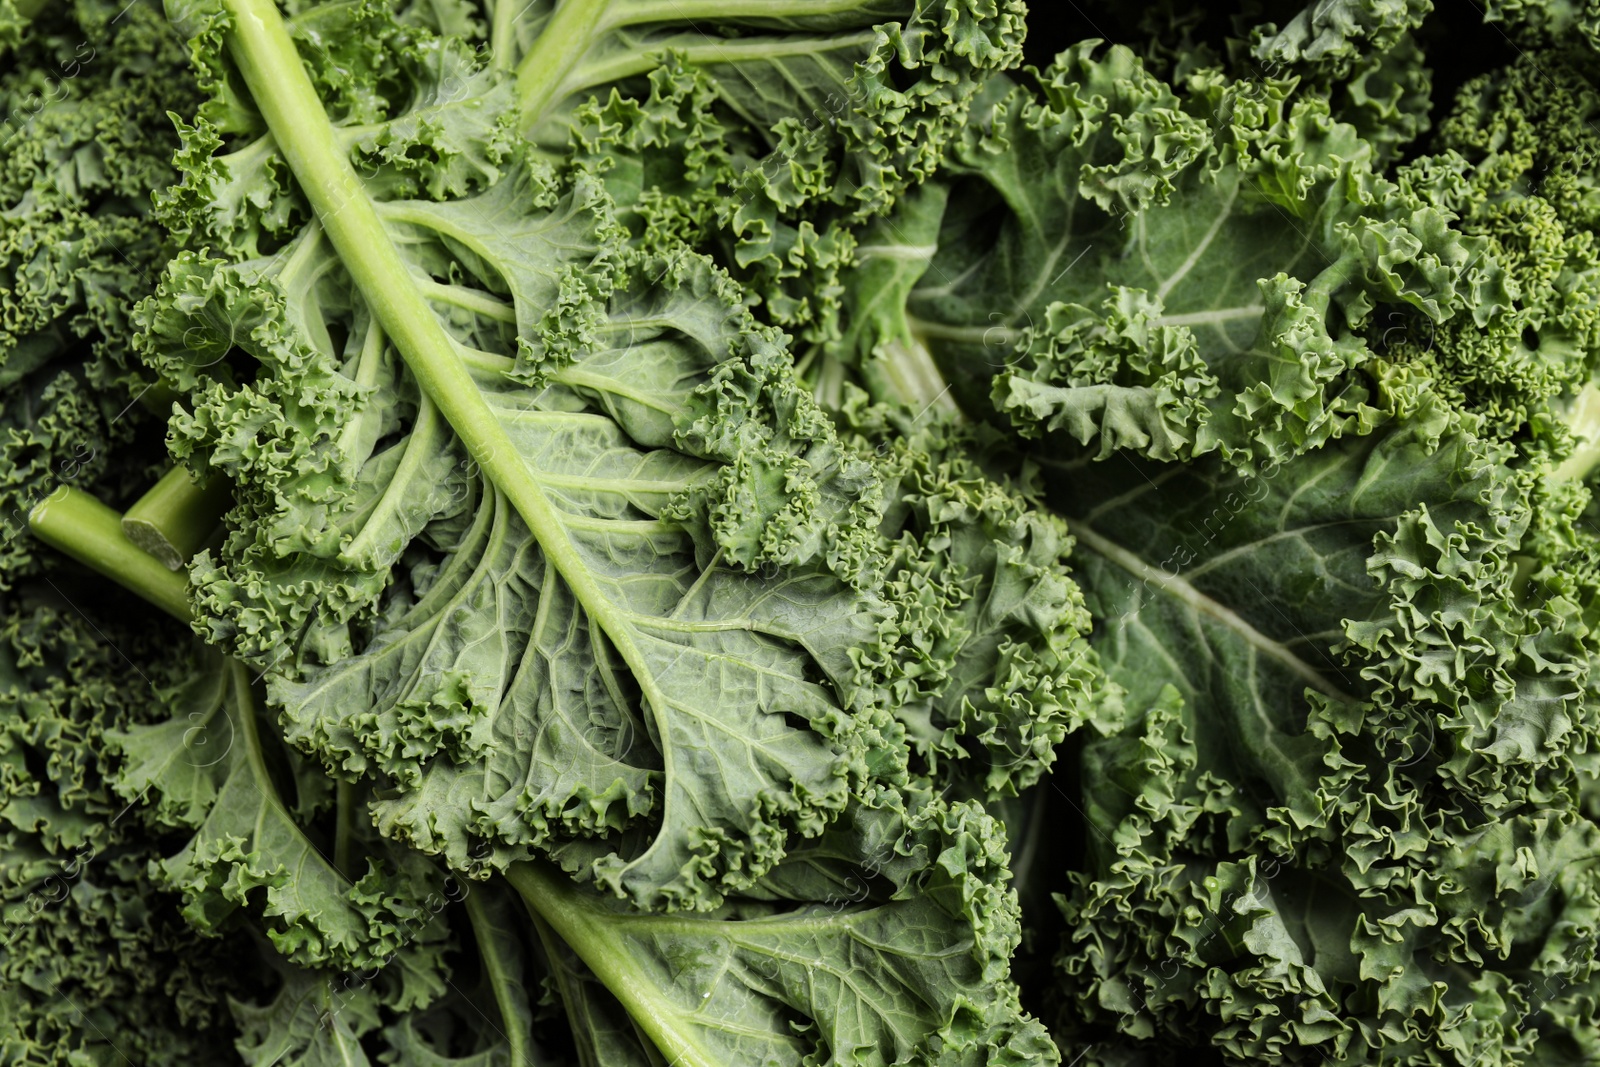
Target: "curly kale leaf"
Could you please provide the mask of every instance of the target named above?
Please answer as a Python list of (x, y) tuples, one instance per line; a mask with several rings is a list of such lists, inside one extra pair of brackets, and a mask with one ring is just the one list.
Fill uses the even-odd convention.
[(1057, 1063), (1057, 1051), (1040, 1025), (1020, 1009), (1008, 962), (1020, 935), (1015, 897), (1006, 885), (1004, 832), (976, 806), (918, 797), (908, 809), (895, 802), (854, 807), (846, 820), (775, 867), (746, 900), (707, 916), (640, 913), (576, 887), (545, 865), (511, 867), (509, 878), (551, 931), (575, 952), (666, 1058), (693, 1067), (745, 1062), (964, 1065)]
[[(640, 0), (537, 1), (530, 4), (497, 4), (485, 23), (427, 17), (428, 10), (325, 3), (298, 10), (288, 24), (345, 149), (370, 189), (382, 196), (457, 196), (493, 181), (510, 145), (524, 133), (546, 160), (576, 161), (603, 173), (633, 225), (647, 232), (674, 235), (718, 256), (764, 303), (769, 321), (824, 337), (836, 329), (840, 269), (851, 261), (854, 227), (883, 210), (936, 167), (990, 73), (1020, 60), (1021, 4), (942, 0), (794, 0), (775, 6), (724, 0), (683, 5)], [(291, 232), (310, 214), (268, 125), (213, 52), (198, 52), (204, 82), (217, 90), (186, 132), (184, 184), (166, 201), (174, 228), (254, 251), (271, 235)], [(203, 6), (178, 5), (180, 20), (199, 20)]]
[(1104, 625), (1094, 642), (1109, 675), (1147, 715), (1122, 734), (1087, 746), (1084, 768), (1092, 863), (1063, 904), (1071, 932), (1060, 959), (1073, 1016), (1120, 1030), (1130, 1054), (1207, 1043), (1238, 1062), (1464, 1063), (1491, 1047), (1506, 1064), (1532, 1062), (1536, 1042), (1552, 1053), (1584, 1040), (1594, 985), (1591, 917), (1600, 903), (1594, 847), (1600, 831), (1578, 808), (1581, 758), (1597, 741), (1586, 703), (1594, 657), (1592, 541), (1541, 534), (1548, 499), (1543, 474), (1505, 446), (1473, 436), (1466, 420), (1429, 397), (1374, 430), (1242, 475), (1213, 458), (1167, 469), (1077, 463), (1052, 483), (1079, 539), (1078, 569), (1091, 611)]
[(1352, 127), (1333, 121), (1319, 97), (1292, 95), (1289, 83), (1231, 81), (1214, 71), (1197, 72), (1179, 92), (1151, 75), (1125, 47), (1100, 51), (1093, 41), (1070, 49), (1033, 83), (1002, 95), (972, 131), (945, 179), (951, 194), (937, 232), (920, 218), (901, 251), (936, 246), (919, 283), (855, 289), (857, 304), (879, 324), (865, 335), (872, 347), (842, 359), (883, 359), (882, 337), (909, 338), (931, 355), (969, 411), (988, 414), (1019, 433), (1084, 447), (1105, 458), (1123, 450), (1159, 460), (1194, 458), (1215, 451), (1240, 466), (1290, 458), (1348, 432), (1366, 432), (1383, 401), (1373, 393), (1372, 367), (1384, 357), (1375, 335), (1389, 314), (1411, 313), (1441, 322), (1465, 310), (1482, 317), (1510, 298), (1483, 241), (1451, 231), (1448, 215), (1376, 174), (1371, 150)]
[(1252, 55), (1262, 62), (1276, 66), (1302, 63), (1330, 68), (1339, 75), (1348, 75), (1357, 62), (1370, 53), (1389, 51), (1408, 31), (1416, 29), (1433, 9), (1432, 0), (1320, 0), (1305, 7), (1280, 26), (1274, 23), (1259, 24), (1252, 32)]
[(151, 714), (149, 685), (133, 662), (158, 662), (157, 651), (173, 634), (91, 622), (68, 605), (8, 596), (0, 629), (0, 1055), (9, 1063), (45, 1066), (114, 1061), (211, 1060), (226, 1053), (229, 1037), (222, 999), (235, 988), (224, 963), (228, 946), (207, 943), (182, 921), (174, 898), (149, 878), (148, 865), (159, 857), (159, 847), (141, 809), (124, 801), (110, 786), (117, 762), (105, 739), (116, 730), (134, 728)]
[[(530, 218), (521, 209), (539, 185), (515, 179), (472, 201), (394, 204), (391, 223), (423, 261), (447, 262), (453, 241), (469, 241), (478, 275), (431, 287), (438, 313), (463, 323), (457, 349), (476, 366), (473, 383), (516, 450), (516, 486), (464, 469), (457, 444), (425, 398), (374, 412), (374, 421), (412, 417), (408, 431), (384, 448), (351, 399), (383, 340), (370, 321), (348, 320), (347, 372), (284, 312), (272, 313), (282, 335), (249, 330), (265, 371), (247, 388), (210, 383), (175, 432), (195, 439), (261, 509), (240, 523), (223, 558), (196, 563), (200, 603), (215, 632), (256, 656), (289, 655), (270, 684), (291, 736), (336, 772), (380, 775), (400, 790), (377, 809), (385, 830), (467, 866), (483, 841), (497, 864), (570, 836), (607, 835), (650, 813), (662, 819), (659, 848), (596, 866), (596, 874), (645, 894), (760, 870), (781, 854), (785, 830), (815, 833), (871, 770), (892, 771), (897, 757), (875, 677), (888, 667), (895, 618), (872, 584), (875, 477), (866, 461), (848, 455), (787, 373), (785, 353), (753, 324), (725, 280), (697, 259), (631, 258), (607, 232), (597, 190), (579, 187)], [(256, 282), (257, 303), (218, 300), (162, 329), (180, 335), (205, 315), (249, 314), (294, 292), (302, 261), (322, 286), (335, 278), (328, 262), (289, 254), (280, 274)], [(532, 318), (570, 279), (597, 262), (617, 272), (614, 292), (574, 294), (568, 323)], [(550, 500), (557, 544), (534, 538), (509, 493)], [(262, 267), (194, 263), (215, 279), (252, 279)], [(303, 485), (306, 506), (275, 515), (269, 504)], [(281, 428), (297, 418), (305, 428), (288, 451)], [(520, 316), (545, 353), (510, 332)], [(321, 410), (277, 405), (307, 395)], [(182, 308), (177, 291), (158, 315)], [(368, 453), (339, 453), (345, 440)]]
[[(886, 708), (904, 661), (897, 614), (882, 592), (891, 549), (879, 533), (881, 473), (846, 446), (797, 382), (776, 333), (755, 323), (730, 279), (687, 249), (638, 249), (615, 223), (606, 190), (583, 170), (562, 178), (519, 154), (483, 192), (451, 200), (386, 199), (349, 172), (360, 242), (325, 212), (264, 258), (178, 257), (142, 315), (147, 356), (190, 405), (171, 428), (176, 449), (235, 481), (240, 505), (228, 544), (194, 564), (201, 625), (267, 669), (291, 739), (337, 774), (371, 776), (390, 790), (376, 808), (383, 830), (470, 869), (561, 847), (564, 862), (641, 902), (703, 906), (770, 867), (793, 839), (818, 834), (868, 781), (903, 777), (906, 748)], [(322, 109), (301, 119), (335, 131)], [(394, 275), (374, 289), (373, 266)]]
[(843, 424), (873, 450), (885, 474), (886, 507), (881, 528), (894, 547), (885, 589), (900, 615), (905, 641), (915, 656), (896, 685), (894, 712), (904, 725), (918, 771), (960, 795), (996, 800), (1032, 786), (1051, 768), (1063, 737), (1088, 723), (1107, 730), (1121, 715), (1086, 638), (1092, 624), (1068, 562), (1073, 543), (1064, 523), (1041, 504), (1036, 487), (992, 473), (975, 459), (1003, 452), (997, 434), (924, 409), (920, 414), (895, 405), (869, 405), (861, 391), (847, 387), (840, 414)]
[(186, 70), (182, 40), (148, 4), (117, 15), (120, 5), (84, 2), (41, 10), (0, 74), (0, 408), (0, 589), (39, 570), (34, 543), (24, 533), (27, 511), (65, 483), (110, 495), (143, 481), (146, 466), (160, 457), (133, 446), (135, 428), (149, 416), (135, 401), (147, 385), (128, 352), (132, 305), (153, 289), (166, 248), (163, 231), (151, 217), (150, 192), (174, 180), (171, 157), (178, 143), (166, 111), (193, 107), (199, 97)]
[[(436, 957), (440, 935), (434, 913), (420, 903), (440, 888), (436, 868), (418, 854), (374, 841), (358, 797), (346, 789), (334, 800), (315, 770), (293, 766), (298, 758), (264, 730), (247, 671), (235, 661), (199, 654), (183, 681), (159, 694), (171, 717), (108, 734), (106, 741), (122, 762), (113, 785), (129, 802), (146, 801), (159, 824), (191, 834), (179, 850), (152, 868), (159, 883), (184, 897), (183, 915), (199, 932), (216, 935), (230, 928), (241, 909), (260, 917), (273, 946), (291, 961), (307, 966), (330, 964), (358, 970), (384, 966), (405, 952), (404, 970), (416, 972), (422, 1001), (440, 992)], [(311, 818), (333, 800), (331, 836)]]
[(1486, 430), (1509, 440), (1537, 426), (1536, 434), (1556, 432), (1569, 420), (1544, 416), (1594, 377), (1600, 345), (1600, 261), (1595, 250), (1600, 218), (1592, 201), (1600, 144), (1594, 125), (1600, 101), (1583, 69), (1559, 53), (1528, 54), (1507, 67), (1466, 83), (1432, 143), (1433, 152), (1400, 169), (1399, 182), (1459, 218), (1458, 229), (1486, 241), (1489, 253), (1504, 271), (1509, 299), (1490, 314), (1458, 319), (1428, 330), (1397, 330), (1393, 356), (1428, 367), (1453, 403), (1484, 418)]
[(530, 5), (515, 17), (518, 94), (534, 140), (553, 149), (571, 142), (578, 158), (602, 167), (614, 194), (645, 233), (674, 234), (713, 254), (761, 300), (767, 320), (812, 338), (835, 332), (843, 269), (852, 261), (856, 226), (887, 208), (936, 168), (990, 74), (1018, 63), (1023, 29), (1020, 3), (961, 0), (867, 0), (846, 4), (813, 0), (758, 5), (726, 0), (687, 5), (638, 0), (601, 0), (586, 4)]
[(402, 1064), (417, 1067), (557, 1067), (567, 1061), (550, 1049), (534, 1019), (532, 994), (526, 983), (533, 957), (515, 904), (500, 885), (455, 885), (443, 895), (426, 898), (430, 906), (455, 920), (454, 943), (477, 968), (453, 973), (448, 987), (420, 1001), (402, 982), (389, 981), (384, 972), (300, 968), (267, 951), (275, 986), (262, 995), (229, 1003), (240, 1033), (236, 1046), (242, 1063), (255, 1066), (342, 1067), (375, 1064)]
[(1140, 6), (1088, 1), (1075, 7), (1083, 17), (1077, 33), (1064, 36), (1056, 50), (1091, 37), (1125, 43), (1138, 54), (1148, 69), (1176, 85), (1214, 78), (1219, 72), (1245, 86), (1249, 95), (1264, 96), (1270, 83), (1297, 83), (1299, 93), (1323, 97), (1333, 118), (1355, 128), (1378, 162), (1392, 163), (1430, 130), (1436, 67), (1448, 80), (1451, 54), (1463, 31), (1463, 15), (1453, 10), (1435, 11), (1432, 0), (1313, 0), (1303, 3), (1250, 0), (1200, 5), (1183, 0), (1154, 0)]

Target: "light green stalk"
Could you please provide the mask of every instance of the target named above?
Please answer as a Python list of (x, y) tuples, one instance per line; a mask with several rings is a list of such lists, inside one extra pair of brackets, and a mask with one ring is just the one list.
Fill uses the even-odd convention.
[(231, 498), (225, 478), (216, 475), (204, 489), (194, 484), (185, 468), (176, 465), (125, 513), (121, 521), (122, 530), (132, 542), (159, 560), (171, 570), (178, 571), (217, 529)]
[(123, 532), (122, 516), (87, 493), (63, 486), (34, 508), (29, 515), (30, 528), (41, 540), (140, 596), (181, 621), (188, 622), (192, 617), (188, 598), (189, 584), (186, 574), (174, 572), (130, 540)]
[(520, 989), (519, 984), (513, 981), (506, 957), (510, 948), (505, 937), (496, 930), (484, 908), (481, 894), (470, 890), (462, 900), (480, 950), (480, 957), (498, 1006), (511, 1066), (533, 1062), (529, 1048), (530, 1040), (524, 1023), (525, 1005), (519, 1005), (515, 998)]
[(571, 948), (622, 1005), (637, 1025), (673, 1067), (727, 1067), (713, 1059), (692, 1037), (672, 1025), (670, 1014), (660, 1011), (660, 996), (653, 981), (634, 966), (628, 954), (617, 950), (617, 932), (609, 927), (615, 915), (597, 906), (565, 876), (541, 861), (515, 864), (507, 872), (507, 877), (533, 911)]
[(524, 129), (536, 124), (572, 70), (589, 50), (606, 19), (613, 0), (559, 0), (558, 6), (519, 65), (517, 73), (517, 96)]

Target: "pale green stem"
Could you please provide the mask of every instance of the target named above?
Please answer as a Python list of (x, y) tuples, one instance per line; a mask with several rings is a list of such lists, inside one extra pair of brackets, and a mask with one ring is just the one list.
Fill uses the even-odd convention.
[(589, 50), (608, 13), (612, 0), (561, 0), (518, 67), (517, 74), (518, 105), (525, 130), (537, 123), (571, 71)]
[(214, 534), (232, 500), (226, 478), (216, 474), (204, 489), (193, 482), (186, 468), (180, 465), (172, 468), (142, 497), (128, 509), (121, 521), (122, 530), (131, 541), (173, 571), (180, 570), (191, 556)]
[(813, 392), (819, 403), (825, 408), (832, 411), (838, 411), (843, 405), (843, 392), (845, 381), (845, 368), (836, 358), (824, 358), (815, 376)]
[(619, 12), (614, 25), (632, 25), (663, 21), (686, 22), (707, 19), (723, 20), (744, 18), (763, 19), (779, 19), (845, 13), (859, 11), (863, 5), (860, 0), (639, 0)]
[(372, 513), (368, 517), (361, 531), (341, 553), (341, 560), (360, 561), (368, 552), (376, 551), (375, 538), (387, 535), (387, 524), (415, 492), (415, 483), (426, 461), (434, 451), (442, 432), (434, 406), (425, 394), (421, 399), (416, 423), (401, 460)]
[(237, 660), (230, 659), (226, 661), (229, 684), (233, 687), (240, 730), (244, 738), (246, 757), (253, 776), (265, 802), (285, 811), (266, 763), (265, 754), (258, 726), (255, 703), (248, 674)]
[(491, 68), (497, 71), (510, 71), (513, 65), (512, 51), (514, 43), (515, 15), (527, 7), (527, 0), (495, 0), (491, 32)]
[(1553, 473), (1552, 477), (1556, 482), (1581, 480), (1589, 474), (1600, 461), (1600, 387), (1592, 382), (1584, 387), (1572, 402), (1568, 425), (1581, 442), (1574, 451)]
[(531, 909), (578, 955), (674, 1067), (728, 1067), (714, 1059), (688, 1034), (675, 1027), (671, 1015), (660, 1010), (660, 995), (651, 979), (631, 963), (628, 954), (618, 949), (618, 933), (611, 925), (612, 914), (585, 899), (585, 894), (558, 870), (540, 862), (514, 864), (506, 875)]
[(192, 620), (187, 575), (172, 571), (129, 539), (123, 532), (121, 515), (88, 494), (64, 485), (35, 507), (29, 515), (30, 528), (39, 539), (140, 596), (183, 622)]
[[(372, 389), (377, 382), (384, 340), (383, 330), (378, 324), (372, 323), (364, 338), (356, 369), (355, 384), (365, 392)], [(339, 439), (339, 451), (344, 460), (359, 463), (367, 457), (354, 455), (363, 436), (368, 419), (378, 418), (369, 405), (355, 416), (341, 433)]]
[(887, 342), (880, 354), (882, 358), (869, 358), (864, 368), (867, 374), (881, 379), (876, 384), (918, 415), (934, 409), (953, 415), (961, 415), (960, 409), (951, 393), (951, 388), (925, 346), (913, 337), (908, 343), (897, 339)]
[[(585, 90), (649, 72), (660, 66), (663, 52), (670, 48), (689, 67), (702, 67), (814, 54), (819, 50), (816, 40), (806, 39), (792, 41), (761, 38), (719, 42), (696, 37), (697, 44), (685, 41), (657, 42), (650, 51), (620, 52), (603, 63), (594, 64), (584, 70), (582, 82), (568, 87), (573, 91)], [(872, 39), (869, 33), (830, 39), (829, 50), (841, 50)], [(535, 123), (540, 115), (523, 108), (525, 129)], [(739, 102), (735, 99), (729, 102), (737, 108)]]

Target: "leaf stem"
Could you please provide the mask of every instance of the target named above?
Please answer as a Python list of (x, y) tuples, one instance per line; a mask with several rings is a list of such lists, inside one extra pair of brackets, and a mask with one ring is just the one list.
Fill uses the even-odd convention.
[(951, 394), (951, 386), (939, 369), (928, 349), (916, 339), (908, 343), (900, 339), (890, 339), (874, 357), (866, 360), (863, 370), (874, 390), (893, 397), (900, 403), (919, 415), (935, 407), (945, 414), (960, 415), (961, 409)]
[(671, 1025), (668, 1015), (660, 1011), (660, 998), (651, 980), (631, 965), (616, 943), (623, 934), (615, 928), (615, 916), (586, 900), (583, 892), (558, 870), (541, 861), (518, 863), (507, 870), (507, 877), (530, 908), (576, 953), (625, 1009), (663, 1055), (674, 1067), (721, 1067), (691, 1037)]
[(763, 19), (778, 20), (858, 13), (863, 6), (860, 0), (638, 0), (619, 13), (618, 25), (632, 25), (672, 20), (678, 22), (696, 20)]
[(378, 502), (357, 536), (340, 552), (340, 558), (358, 566), (368, 553), (378, 553), (381, 547), (374, 542), (410, 496), (416, 492), (416, 482), (429, 454), (435, 449), (442, 434), (436, 407), (425, 393), (420, 401), (417, 419), (401, 460)]
[(512, 69), (513, 63), (511, 51), (514, 40), (515, 14), (528, 6), (521, 0), (495, 0), (493, 14), (490, 43), (491, 49), (491, 68), (497, 71), (508, 71)]
[[(350, 465), (353, 473), (369, 458), (368, 452), (378, 436), (382, 418), (374, 411), (374, 405), (364, 405), (340, 434), (338, 446), (342, 462)], [(370, 324), (363, 341), (356, 368), (355, 384), (364, 391), (373, 390), (376, 385), (381, 367), (385, 339), (381, 326), (375, 322)]]
[(36, 506), (29, 514), (29, 526), (39, 539), (135, 593), (181, 621), (191, 621), (188, 575), (172, 571), (125, 536), (121, 515), (92, 496), (65, 485)]
[(525, 1011), (519, 1011), (515, 998), (521, 984), (513, 978), (503, 956), (510, 947), (505, 936), (498, 933), (484, 907), (481, 892), (468, 891), (462, 900), (479, 949), (479, 954), (488, 977), (500, 1016), (509, 1051), (509, 1062), (514, 1067), (533, 1062), (529, 1052), (529, 1038), (524, 1025)]
[(202, 488), (193, 482), (186, 468), (180, 465), (172, 468), (126, 512), (121, 521), (122, 530), (132, 542), (174, 571), (178, 571), (217, 529), (223, 512), (230, 506), (231, 498), (227, 479), (215, 474), (208, 485)]
[[(672, 51), (687, 67), (706, 67), (750, 61), (771, 61), (788, 56), (815, 55), (822, 51), (834, 52), (847, 51), (872, 41), (874, 34), (869, 32), (831, 37), (824, 42), (809, 38), (790, 40), (779, 38), (737, 38), (721, 40), (708, 39), (702, 34), (687, 33), (652, 41), (648, 50), (622, 51), (586, 66), (578, 82), (567, 86), (569, 92), (575, 93), (603, 86), (612, 82), (648, 73), (660, 66), (665, 52)], [(525, 129), (538, 119), (528, 120), (529, 111), (523, 109)], [(732, 107), (740, 106), (737, 98), (724, 100)]]
[[(959, 416), (960, 409), (928, 343), (930, 338), (993, 346), (995, 328), (968, 328), (975, 336), (953, 335), (946, 328), (917, 320), (907, 309), (911, 294), (933, 266), (946, 214), (949, 193), (938, 185), (928, 185), (907, 196), (893, 217), (880, 220), (868, 233), (857, 250), (857, 275), (869, 299), (864, 301), (862, 329), (871, 330), (872, 321), (879, 320), (878, 337), (872, 351), (861, 359), (860, 373), (874, 397), (892, 399), (919, 416), (937, 407), (941, 412)], [(1012, 332), (1002, 327), (1008, 345), (1013, 342)]]
[(558, 5), (518, 66), (517, 75), (517, 98), (523, 129), (531, 128), (539, 121), (569, 73), (588, 52), (611, 7), (611, 0), (559, 0)]
[(247, 672), (239, 661), (230, 658), (225, 661), (228, 682), (234, 693), (234, 705), (239, 721), (239, 731), (244, 740), (246, 760), (264, 802), (274, 806), (284, 813), (285, 819), (293, 825), (267, 766), (265, 754), (257, 720), (257, 710)]

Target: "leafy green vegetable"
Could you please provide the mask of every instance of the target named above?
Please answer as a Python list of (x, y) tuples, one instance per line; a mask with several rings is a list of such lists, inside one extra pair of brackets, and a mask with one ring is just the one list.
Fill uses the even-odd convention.
[(1290, 96), (1287, 84), (1247, 85), (1197, 72), (1183, 98), (1144, 69), (1132, 51), (1084, 44), (1067, 51), (1033, 89), (1018, 88), (1003, 96), (960, 154), (941, 220), (925, 204), (910, 210), (904, 249), (937, 246), (924, 274), (908, 292), (900, 278), (882, 280), (899, 299), (881, 299), (869, 280), (855, 290), (866, 314), (856, 346), (893, 360), (915, 344), (927, 349), (969, 405), (992, 408), (1024, 437), (1055, 434), (1108, 455), (1125, 448), (1158, 460), (1187, 459), (1216, 450), (1240, 468), (1284, 460), (1372, 422), (1378, 405), (1360, 370), (1383, 356), (1365, 334), (1388, 315), (1448, 319), (1466, 306), (1483, 317), (1510, 297), (1483, 243), (1450, 230), (1447, 215), (1375, 174), (1371, 154), (1353, 128), (1330, 121), (1323, 100)]
[(918, 800), (909, 811), (896, 806), (859, 809), (855, 823), (777, 866), (752, 895), (757, 899), (726, 916), (638, 915), (587, 895), (545, 865), (518, 865), (508, 877), (548, 925), (597, 974), (663, 1055), (695, 1067), (731, 1062), (1006, 1063), (1054, 1062), (1054, 1048), (1038, 1023), (1020, 1016), (1016, 990), (1005, 978), (1018, 935), (1014, 898), (995, 879), (1007, 859), (998, 824), (975, 807)]
[[(545, 852), (641, 904), (706, 907), (764, 874), (795, 838), (814, 836), (873, 783), (899, 781), (910, 758), (896, 711), (929, 736), (927, 754), (960, 752), (963, 735), (999, 748), (1025, 785), (1085, 700), (1081, 612), (1056, 570), (1060, 532), (1041, 525), (1040, 560), (990, 561), (995, 537), (947, 549), (942, 525), (990, 509), (977, 482), (974, 501), (885, 531), (886, 473), (844, 443), (791, 375), (779, 335), (755, 322), (731, 280), (683, 246), (640, 250), (616, 222), (605, 187), (582, 165), (560, 174), (509, 148), (491, 185), (457, 200), (385, 199), (307, 137), (291, 154), (303, 171), (330, 170), (346, 224), (309, 225), (266, 259), (176, 258), (142, 316), (148, 353), (168, 386), (194, 402), (171, 426), (183, 455), (235, 481), (245, 514), (221, 554), (196, 561), (197, 605), (211, 635), (268, 666), (288, 737), (339, 774), (376, 775), (393, 790), (374, 807), (381, 828), (468, 871)], [(970, 590), (919, 599), (904, 584), (944, 566), (977, 567), (973, 581), (1005, 589), (1016, 617), (957, 621)], [(282, 115), (284, 131), (328, 127), (327, 112), (291, 80), (257, 89), (317, 110)], [(284, 42), (234, 46), (249, 70), (260, 63)], [(999, 687), (984, 686), (992, 663), (1014, 675)], [(922, 712), (910, 700), (949, 701), (949, 711)], [(259, 365), (240, 381), (239, 353)]]
[(166, 8), (0, 3), (0, 505), (12, 520), (0, 557), (0, 1060), (29, 1064), (141, 1062), (538, 1067), (1245, 1064), (1566, 1067), (1600, 1059), (1600, 627), (1600, 295), (1596, 20), (1571, 3), (1492, 3), (1474, 20), (1418, 0), (1038, 5), (1012, 0), (293, 0), (171, 0)]
[[(459, 351), (474, 351), (478, 374), (444, 397), (488, 411), (497, 466), (469, 476), (430, 399), (416, 400), (402, 442), (356, 467), (343, 488), (318, 456), (341, 438), (370, 446), (379, 435), (348, 421), (362, 368), (340, 376), (334, 358), (290, 330), (302, 315), (277, 313), (287, 336), (272, 341), (323, 373), (323, 392), (290, 361), (235, 392), (218, 383), (185, 432), (245, 460), (230, 470), (242, 484), (262, 483), (238, 429), (275, 436), (257, 417), (274, 393), (308, 398), (298, 453), (261, 456), (286, 478), (316, 487), (327, 533), (262, 507), (231, 539), (231, 570), (197, 562), (200, 604), (248, 655), (271, 657), (302, 632), (296, 673), (273, 685), (293, 738), (340, 771), (381, 773), (404, 791), (379, 810), (384, 827), (465, 867), (474, 840), (489, 842), (497, 866), (557, 839), (615, 832), (660, 805), (662, 848), (625, 856), (603, 849), (587, 862), (612, 885), (640, 897), (693, 897), (759, 874), (780, 854), (787, 831), (816, 832), (868, 774), (894, 775), (896, 738), (877, 677), (892, 667), (892, 613), (872, 586), (870, 468), (835, 444), (826, 423), (782, 377), (781, 350), (755, 330), (716, 273), (690, 258), (675, 266), (607, 243), (602, 193), (592, 185), (563, 190), (524, 170), (477, 198), (441, 206), (402, 202), (391, 223), (425, 263), (457, 242), (473, 249), (474, 285), (462, 274), (440, 310), (498, 302), (505, 314), (464, 319)], [(527, 314), (598, 260), (614, 273), (605, 303), (571, 310), (602, 343), (562, 359), (508, 347), (503, 322)], [(212, 315), (265, 304), (298, 285), (293, 273), (256, 286), (257, 302), (210, 303)], [(277, 262), (335, 285), (337, 267), (292, 250)], [(250, 264), (219, 270), (195, 261), (214, 293), (255, 272)], [(209, 321), (203, 313), (158, 326), (169, 337)], [(258, 325), (247, 331), (270, 372), (269, 334)], [(380, 342), (353, 332), (345, 351), (373, 355)], [(168, 277), (173, 305), (196, 274)], [(372, 622), (357, 636), (341, 626), (359, 611)], [(548, 208), (523, 221), (516, 205), (543, 200)], [(578, 344), (547, 332), (547, 350)], [(759, 813), (732, 800), (764, 795)], [(273, 544), (272, 529), (293, 530), (288, 545)], [(473, 339), (510, 352), (467, 347)]]
[[(1533, 497), (1506, 457), (1436, 415), (1418, 414), (1367, 437), (1317, 451), (1271, 474), (1245, 479), (1206, 467), (1156, 475), (1138, 491), (1075, 476), (1071, 511), (1096, 517), (1077, 527), (1091, 608), (1108, 623), (1099, 647), (1109, 675), (1127, 688), (1129, 706), (1152, 709), (1132, 734), (1089, 746), (1084, 774), (1116, 787), (1091, 799), (1093, 874), (1066, 905), (1073, 934), (1062, 961), (1083, 1002), (1125, 1012), (1126, 1033), (1195, 1034), (1202, 1015), (1220, 1019), (1208, 1039), (1242, 1057), (1298, 1062), (1317, 1055), (1414, 1063), (1452, 1062), (1450, 1049), (1512, 1040), (1504, 1015), (1536, 1024), (1553, 1043), (1581, 1038), (1590, 965), (1572, 938), (1599, 901), (1590, 865), (1597, 828), (1571, 807), (1577, 781), (1570, 754), (1592, 748), (1594, 723), (1582, 710), (1594, 648), (1585, 622), (1596, 592), (1591, 577), (1562, 574), (1548, 561), (1524, 589)], [(1480, 1013), (1473, 1005), (1540, 986), (1563, 991), (1543, 1005)], [(1197, 921), (1172, 928), (1160, 917), (1188, 909)], [(1436, 1000), (1427, 1015), (1414, 1014), (1426, 983)], [(1208, 980), (1221, 965), (1233, 976), (1224, 986)], [(1459, 964), (1459, 979), (1432, 967)], [(1588, 534), (1573, 548), (1592, 552)]]
[(113, 1062), (118, 1055), (152, 1061), (173, 1057), (201, 1060), (227, 1055), (226, 1033), (217, 1029), (228, 981), (224, 947), (203, 941), (180, 917), (172, 900), (149, 883), (144, 870), (159, 848), (143, 811), (119, 798), (109, 784), (115, 760), (105, 739), (117, 730), (135, 728), (147, 714), (148, 683), (118, 649), (151, 664), (159, 658), (160, 641), (118, 631), (114, 649), (95, 625), (66, 604), (30, 598), (8, 601), (0, 648), (0, 932), (0, 1049), (7, 1062), (22, 1064)]
[(1589, 90), (1568, 75), (1553, 94), (1534, 60), (1466, 87), (1436, 146), (1386, 179), (1355, 128), (1330, 121), (1325, 100), (1199, 68), (1172, 88), (1123, 48), (1069, 48), (1032, 88), (1011, 90), (936, 186), (900, 208), (896, 268), (861, 270), (856, 327), (820, 358), (885, 396), (920, 402), (933, 363), (974, 414), (1048, 446), (1039, 458), (1048, 504), (1068, 519), (1100, 660), (1132, 715), (1122, 732), (1085, 744), (1082, 771), (1088, 860), (1061, 899), (1066, 932), (1059, 956), (1063, 1032), (1100, 1063), (1168, 1062), (1201, 1043), (1240, 1063), (1466, 1063), (1581, 1062), (1594, 1034), (1595, 824), (1580, 799), (1592, 789), (1595, 532), (1579, 480), (1591, 470), (1594, 276), (1581, 142)]

